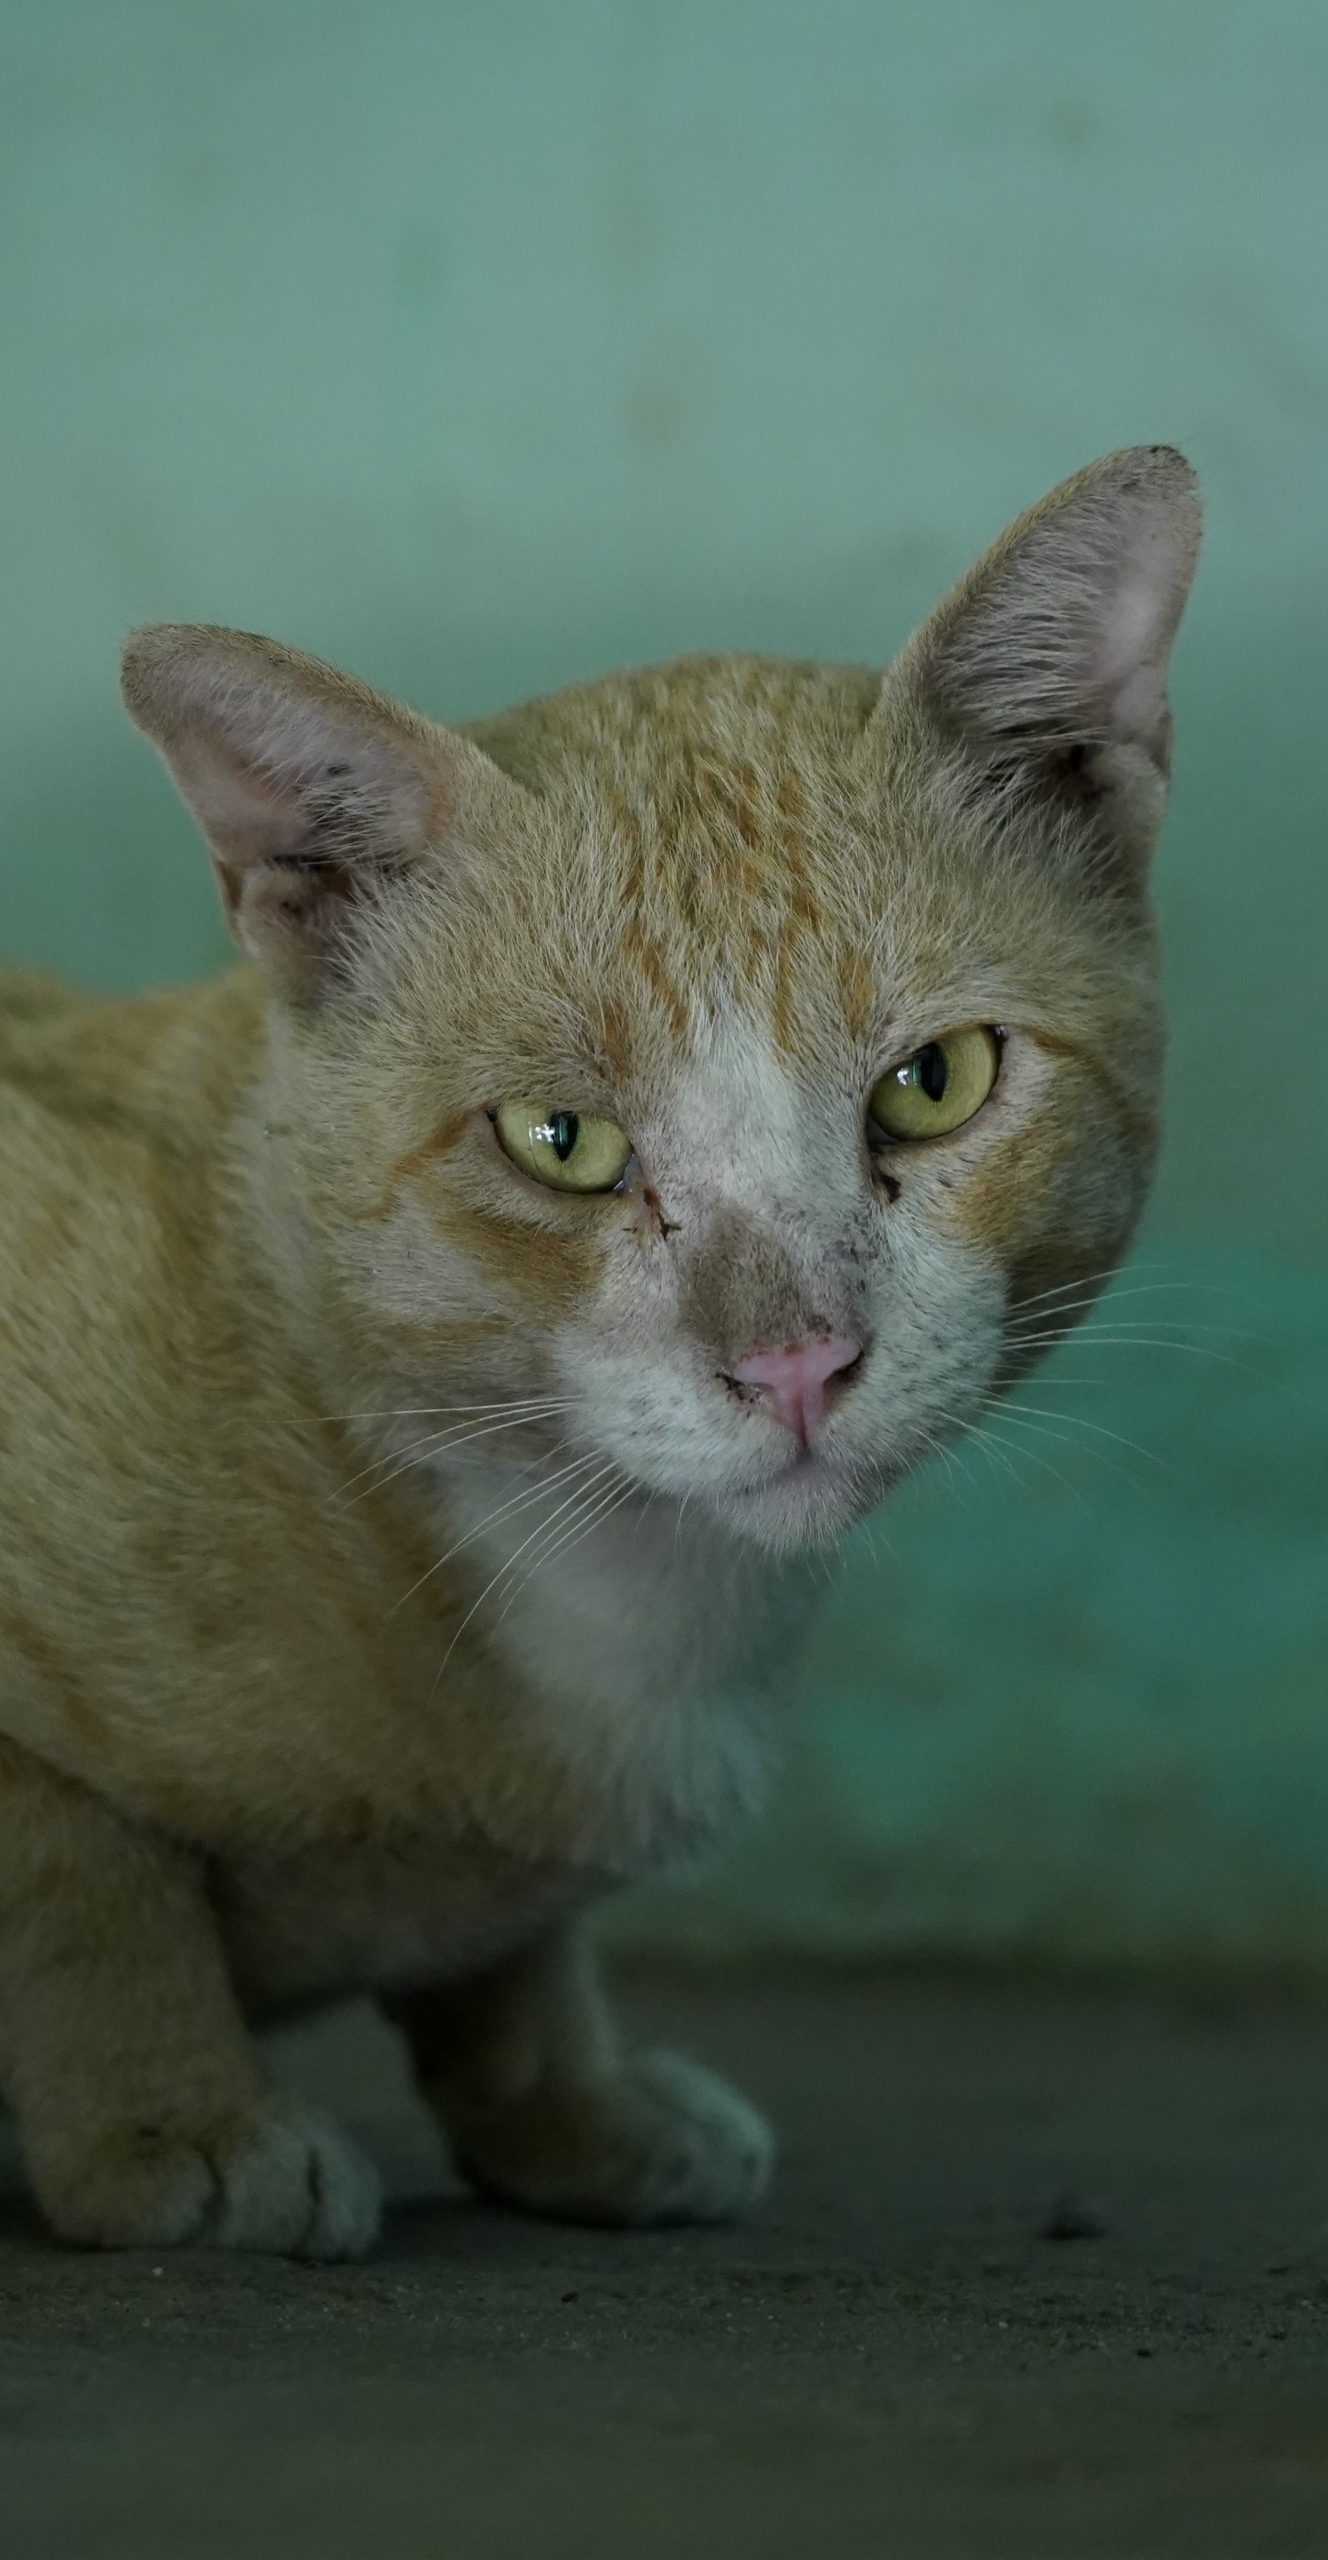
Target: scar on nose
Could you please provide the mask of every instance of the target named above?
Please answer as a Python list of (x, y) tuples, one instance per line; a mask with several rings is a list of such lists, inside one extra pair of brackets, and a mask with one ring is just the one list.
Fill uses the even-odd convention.
[(901, 1193), (901, 1185), (898, 1178), (878, 1168), (876, 1178), (879, 1186), (884, 1192), (888, 1200), (892, 1205), (898, 1201)]
[(646, 1184), (644, 1188), (644, 1196), (647, 1206), (657, 1223), (661, 1235), (666, 1239), (679, 1231), (678, 1223), (669, 1221), (664, 1214), (658, 1195), (653, 1186)]

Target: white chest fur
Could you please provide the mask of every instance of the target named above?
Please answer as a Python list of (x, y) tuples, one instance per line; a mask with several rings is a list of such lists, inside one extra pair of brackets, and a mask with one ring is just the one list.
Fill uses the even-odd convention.
[(587, 1531), (557, 1544), (529, 1528), (529, 1513), (484, 1525), (512, 1488), (500, 1465), (458, 1470), (445, 1491), (453, 1538), (463, 1535), (477, 1593), (476, 1624), (488, 1617), (488, 1642), (507, 1654), (539, 1706), (541, 1748), (553, 1750), (603, 1807), (603, 1852), (626, 1871), (697, 1844), (749, 1804), (762, 1786), (779, 1729), (779, 1713), (813, 1596), (813, 1571), (802, 1559), (775, 1559), (731, 1539), (696, 1510), (634, 1496)]
[(660, 1504), (632, 1504), (533, 1568), (543, 1540), (518, 1554), (526, 1529), (480, 1526), (511, 1491), (511, 1476), (491, 1468), (468, 1470), (459, 1494), (450, 1485), (438, 1527), (445, 1548), (464, 1536), (487, 1653), (511, 1662), (513, 1696), (532, 1720), (531, 1757), (561, 1765), (586, 1816), (583, 1837), (512, 1855), (460, 1833), (323, 1849), (228, 1868), (217, 1886), (233, 1965), (246, 1998), (259, 2012), (339, 1991), (451, 1977), (496, 1961), (608, 1883), (698, 1846), (751, 1803), (765, 1780), (813, 1586), (808, 1568), (740, 1548), (706, 1523)]

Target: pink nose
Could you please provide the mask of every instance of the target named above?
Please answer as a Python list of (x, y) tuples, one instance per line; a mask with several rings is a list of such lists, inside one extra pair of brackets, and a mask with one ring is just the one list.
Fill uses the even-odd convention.
[(827, 1337), (786, 1348), (761, 1351), (738, 1361), (729, 1374), (739, 1384), (759, 1391), (772, 1415), (794, 1432), (801, 1444), (807, 1445), (824, 1418), (829, 1381), (850, 1369), (861, 1356), (862, 1344), (847, 1338)]

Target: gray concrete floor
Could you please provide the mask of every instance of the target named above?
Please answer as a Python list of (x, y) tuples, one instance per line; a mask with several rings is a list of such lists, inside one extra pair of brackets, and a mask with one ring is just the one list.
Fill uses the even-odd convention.
[(1228, 2009), (1004, 1987), (878, 1981), (718, 1988), (635, 1984), (628, 1999), (642, 2026), (728, 2069), (773, 2112), (784, 2141), (779, 2185), (761, 2220), (740, 2231), (626, 2236), (559, 2230), (482, 2211), (449, 2191), (385, 2034), (357, 2015), (285, 2042), (280, 2068), (350, 2119), (384, 2164), (399, 2200), (382, 2254), (367, 2267), (326, 2271), (206, 2255), (87, 2257), (48, 2248), (11, 2180), (0, 2203), (0, 2549), (16, 2560), (643, 2560), (889, 2554), (892, 2560), (1134, 2560), (1328, 2552), (1328, 2015), (1292, 2005)]

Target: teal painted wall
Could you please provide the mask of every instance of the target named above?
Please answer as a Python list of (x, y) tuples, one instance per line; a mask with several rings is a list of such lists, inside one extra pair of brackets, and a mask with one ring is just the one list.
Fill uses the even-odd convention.
[(894, 1943), (1328, 1959), (1327, 1281), (1324, 992), (1328, 931), (1320, 709), (1328, 673), (1328, 350), (1324, 312), (1328, 15), (1312, 0), (930, 0), (669, 0), (212, 0), (66, 0), (44, 12), (7, 0), (0, 119), (0, 775), (0, 937), (9, 953), (121, 987), (209, 968), (224, 954), (200, 851), (115, 703), (114, 653), (127, 623), (162, 616), (266, 627), (455, 717), (626, 660), (723, 645), (880, 659), (1002, 521), (1059, 475), (1120, 441), (1178, 440), (1202, 469), (1211, 531), (1178, 668), (1179, 776), (1160, 875), (1175, 1028), (1168, 1151), (1130, 1315), (1194, 1348), (1085, 1352), (1025, 1400), (1071, 1419), (1013, 1424), (1015, 1475), (980, 1458), (967, 1496), (928, 1482), (881, 1524), (895, 1554), (855, 1552), (822, 1631), (794, 1787), (777, 1823), (685, 1917), (687, 1929)]

